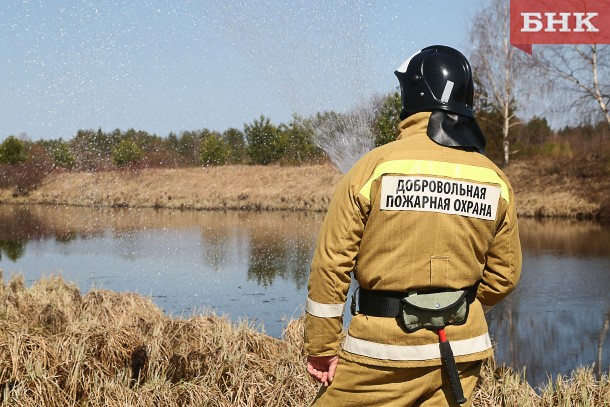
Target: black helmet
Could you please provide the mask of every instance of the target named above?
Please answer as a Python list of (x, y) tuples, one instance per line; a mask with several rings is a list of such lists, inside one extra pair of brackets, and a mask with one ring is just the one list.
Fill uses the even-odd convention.
[(463, 54), (456, 50), (447, 46), (435, 45), (423, 49), (404, 62), (395, 72), (400, 82), (402, 102), (401, 120), (415, 113), (425, 111), (442, 110), (468, 117), (474, 117), (473, 102), (474, 86), (470, 64)]
[(402, 103), (402, 110), (399, 118), (403, 120), (415, 113), (428, 111), (432, 112), (428, 123), (427, 134), (432, 140), (443, 146), (475, 151), (483, 153), (486, 142), (485, 138), (474, 116), (473, 104), (474, 86), (470, 64), (463, 54), (456, 50), (447, 46), (435, 45), (423, 49), (408, 59), (395, 71), (400, 83)]

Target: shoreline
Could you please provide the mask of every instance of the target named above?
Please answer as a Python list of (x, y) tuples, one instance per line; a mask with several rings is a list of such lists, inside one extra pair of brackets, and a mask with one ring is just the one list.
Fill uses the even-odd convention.
[[(26, 195), (19, 195), (8, 189), (0, 189), (0, 204), (57, 205), (91, 207), (138, 208), (160, 208), (190, 210), (312, 211), (325, 213), (341, 174), (331, 163), (293, 167), (273, 165), (265, 166), (231, 165), (212, 167), (177, 168), (167, 169), (161, 168), (96, 172), (58, 172), (47, 177), (39, 187)], [(591, 179), (563, 176), (544, 170), (544, 163), (515, 162), (505, 169), (515, 192), (519, 217), (536, 218), (558, 218), (592, 220), (606, 220), (610, 218), (610, 181), (605, 177)]]
[(232, 166), (130, 170), (99, 172), (64, 172), (55, 174), (47, 178), (39, 188), (24, 196), (15, 196), (11, 190), (0, 190), (0, 204), (33, 204), (96, 207), (189, 209), (194, 210), (284, 210), (325, 211), (335, 186), (342, 175), (330, 165), (315, 165), (296, 167), (232, 165)]

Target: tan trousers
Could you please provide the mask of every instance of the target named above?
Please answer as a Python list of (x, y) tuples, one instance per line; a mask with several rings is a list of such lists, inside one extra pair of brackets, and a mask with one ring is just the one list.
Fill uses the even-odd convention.
[[(412, 406), (425, 407), (459, 406), (454, 402), (447, 375), (442, 366), (415, 368), (392, 368), (373, 366), (360, 364), (340, 358), (334, 379), (330, 386), (321, 388), (312, 405), (318, 407), (363, 406), (384, 406), (408, 407)], [(476, 361), (457, 364), (462, 386), (467, 402), (461, 406), (466, 407), (471, 406), (473, 392), (480, 374), (482, 361)]]

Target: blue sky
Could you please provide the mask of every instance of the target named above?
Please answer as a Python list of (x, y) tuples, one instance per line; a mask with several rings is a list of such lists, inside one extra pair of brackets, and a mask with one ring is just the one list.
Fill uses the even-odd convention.
[(325, 110), (346, 111), (394, 89), (398, 82), (393, 73), (403, 60), (426, 45), (443, 44), (458, 48), (468, 55), (468, 19), (482, 6), (479, 1), (434, 0), (412, 1), (282, 1), (260, 0), (243, 1), (97, 0), (4, 0), (0, 13), (0, 139), (25, 133), (32, 139), (71, 139), (78, 129), (142, 129), (160, 136), (205, 128), (221, 131), (234, 127), (241, 129), (263, 114), (277, 124), (289, 121), (294, 113), (306, 116)]

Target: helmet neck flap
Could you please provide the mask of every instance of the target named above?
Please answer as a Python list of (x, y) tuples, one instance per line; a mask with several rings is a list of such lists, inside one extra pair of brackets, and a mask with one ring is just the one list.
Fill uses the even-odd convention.
[(484, 149), (486, 144), (486, 140), (475, 118), (468, 117), (440, 110), (434, 110), (431, 115), (428, 123), (427, 132), (428, 137), (438, 144), (448, 147), (459, 148), (469, 151), (475, 151), (484, 154)]

